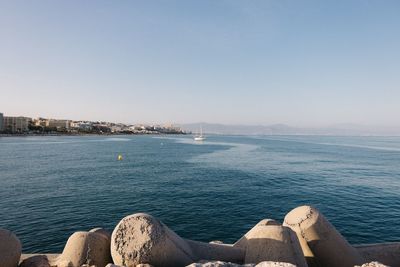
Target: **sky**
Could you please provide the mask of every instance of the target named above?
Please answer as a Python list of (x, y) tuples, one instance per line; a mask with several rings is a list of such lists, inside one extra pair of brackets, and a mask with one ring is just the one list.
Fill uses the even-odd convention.
[(0, 111), (6, 115), (38, 116), (65, 119), (97, 120), (130, 123), (180, 123), (203, 122), (231, 124), (257, 124), (266, 125), (279, 123), (300, 127), (319, 127), (345, 123), (381, 126), (400, 126), (400, 1), (284, 1), (195, 0), (125, 1), (36, 1), (0, 0)]

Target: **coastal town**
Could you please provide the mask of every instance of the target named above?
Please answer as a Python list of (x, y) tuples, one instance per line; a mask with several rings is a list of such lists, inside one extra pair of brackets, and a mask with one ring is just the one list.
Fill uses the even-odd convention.
[(98, 121), (73, 120), (46, 118), (33, 118), (21, 116), (6, 116), (2, 113), (0, 113), (0, 134), (5, 135), (42, 135), (46, 134), (63, 135), (99, 134), (111, 135), (112, 134), (185, 134), (189, 133), (174, 125), (156, 125), (134, 124), (129, 124)]

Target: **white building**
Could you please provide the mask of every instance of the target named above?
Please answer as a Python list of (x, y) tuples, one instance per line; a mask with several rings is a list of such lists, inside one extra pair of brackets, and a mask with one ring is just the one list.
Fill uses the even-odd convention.
[(70, 121), (68, 120), (63, 120), (49, 119), (46, 126), (49, 127), (54, 127), (58, 129), (69, 129), (70, 127)]
[(76, 130), (78, 130), (88, 131), (92, 130), (92, 123), (88, 122), (80, 121), (74, 121), (76, 122), (71, 122), (70, 127)]
[(31, 121), (31, 118), (25, 117), (19, 116), (21, 117), (13, 117), (5, 116), (3, 122), (4, 120), (4, 127), (3, 125), (4, 131), (10, 132), (13, 133), (21, 132), (19, 133), (26, 132), (29, 130), (29, 121)]
[(3, 123), (4, 118), (3, 117), (3, 113), (0, 113), (0, 132), (3, 131), (3, 127), (4, 121)]
[(111, 126), (111, 132), (115, 133), (116, 132), (121, 132), (123, 128), (122, 127), (118, 125), (113, 125), (115, 126)]

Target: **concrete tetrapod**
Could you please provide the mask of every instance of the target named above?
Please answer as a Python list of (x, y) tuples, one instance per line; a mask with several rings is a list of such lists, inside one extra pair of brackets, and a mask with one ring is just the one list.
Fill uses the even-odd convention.
[(235, 262), (243, 262), (245, 255), (245, 250), (241, 248), (236, 248), (229, 244), (213, 243), (207, 243), (184, 239), (191, 248), (196, 260), (215, 260)]
[(142, 213), (138, 213), (123, 218), (117, 225), (112, 233), (111, 242), (111, 254), (115, 264), (130, 267), (143, 263), (147, 263), (156, 266), (175, 266), (173, 267), (185, 266), (202, 259), (206, 260), (221, 259), (229, 261), (242, 261), (244, 257), (244, 250), (235, 248), (227, 245), (203, 243), (184, 239), (180, 237), (161, 222), (150, 215)]
[(243, 236), (232, 246), (245, 249), (247, 248), (248, 240), (248, 234), (251, 233), (252, 230), (259, 226), (275, 225), (279, 225), (280, 224), (276, 221), (272, 219), (264, 219), (259, 222)]
[(278, 224), (275, 220), (262, 220), (233, 245), (236, 247), (244, 248), (246, 250), (245, 263), (259, 263), (265, 261), (283, 262), (292, 264), (301, 267), (307, 267), (307, 264), (303, 255), (296, 233), (289, 228)]
[(228, 262), (217, 261), (214, 261), (210, 262), (205, 262), (193, 263), (185, 267), (297, 267), (297, 266), (290, 263), (276, 262), (268, 261), (264, 261), (257, 264), (246, 264), (242, 265)]
[(106, 230), (103, 228), (97, 227), (99, 228), (94, 228), (89, 231), (89, 232), (98, 233), (96, 234), (101, 234), (105, 237), (110, 241), (111, 239), (111, 233)]
[(296, 232), (299, 239), (304, 239), (301, 243), (304, 254), (310, 249), (320, 267), (352, 267), (355, 265), (362, 265), (365, 261), (358, 251), (349, 244), (344, 238), (330, 223), (317, 209), (309, 206), (302, 206), (294, 209), (285, 216), (284, 224)]
[(366, 263), (360, 266), (353, 266), (356, 267), (397, 267), (395, 266), (388, 266), (383, 264), (379, 262), (368, 262), (370, 263)]
[(400, 267), (400, 242), (394, 242), (390, 243), (373, 244), (363, 245), (354, 246), (362, 256), (368, 261), (376, 261), (389, 266), (396, 267)]
[(36, 256), (32, 256), (24, 260), (20, 263), (19, 267), (51, 267), (49, 260), (46, 255), (34, 255)]
[(62, 254), (22, 254), (20, 259), (20, 263), (19, 267), (45, 267), (56, 266), (56, 264), (57, 258)]
[(112, 261), (110, 254), (110, 240), (103, 233), (89, 232), (76, 232), (70, 236), (67, 242), (61, 255), (57, 259), (55, 264), (58, 267), (79, 267), (85, 264), (90, 265), (94, 265), (98, 267), (103, 267)]
[(4, 229), (0, 229), (0, 266), (3, 267), (14, 267), (18, 266), (18, 265), (21, 255), (22, 248), (20, 240), (11, 231)]

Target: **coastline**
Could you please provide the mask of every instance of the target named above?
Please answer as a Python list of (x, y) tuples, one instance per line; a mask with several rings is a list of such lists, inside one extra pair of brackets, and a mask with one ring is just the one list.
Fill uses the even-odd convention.
[(149, 135), (188, 135), (192, 133), (180, 132), (162, 133), (158, 132), (154, 132), (152, 133), (48, 133), (44, 134), (40, 133), (31, 133), (27, 134), (19, 133), (8, 134), (0, 133), (0, 138), (3, 137), (30, 137), (35, 136), (33, 137), (42, 136), (123, 136), (138, 135), (136, 136)]

